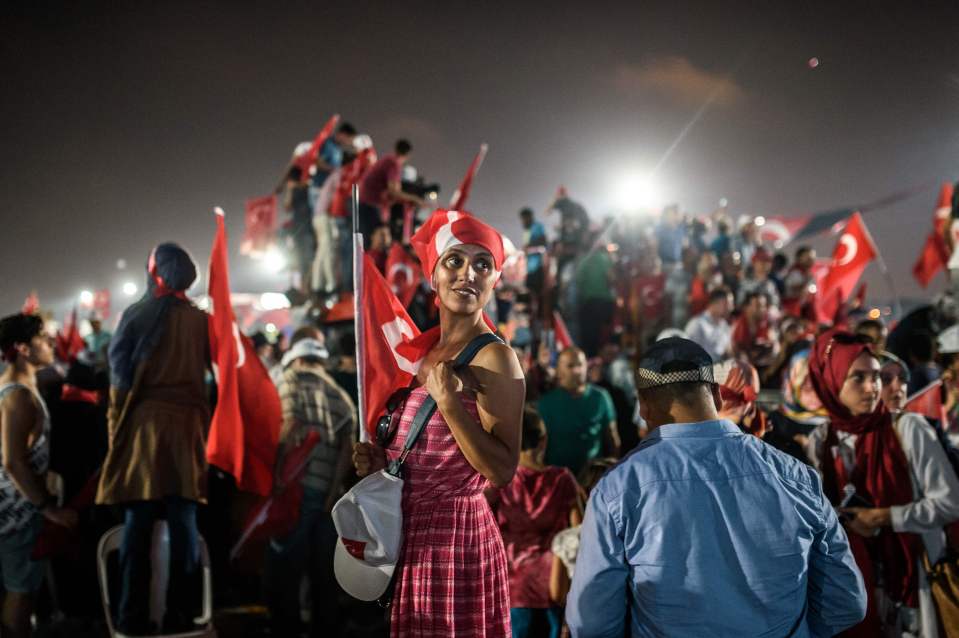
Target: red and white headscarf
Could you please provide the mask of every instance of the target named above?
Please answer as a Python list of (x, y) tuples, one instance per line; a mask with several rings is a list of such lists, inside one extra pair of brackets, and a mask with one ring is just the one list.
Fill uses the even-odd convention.
[(437, 263), (443, 254), (454, 246), (468, 244), (478, 245), (489, 251), (493, 258), (497, 279), (502, 270), (505, 259), (505, 253), (502, 235), (492, 227), (465, 211), (438, 209), (432, 215), (417, 231), (411, 238), (411, 243), (420, 261), (426, 280), (431, 280)]

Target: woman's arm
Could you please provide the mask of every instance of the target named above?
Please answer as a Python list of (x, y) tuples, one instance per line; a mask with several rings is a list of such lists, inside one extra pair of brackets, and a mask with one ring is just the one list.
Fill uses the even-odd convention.
[(457, 393), (457, 380), (450, 361), (437, 363), (427, 377), (426, 387), (447, 423), (459, 447), (470, 464), (496, 486), (503, 487), (511, 481), (518, 462), (523, 404), (525, 397), (525, 382), (519, 362), (511, 349), (503, 344), (490, 344), (478, 353), (470, 369), (480, 387), (477, 397), (479, 423), (466, 411)]
[(894, 531), (920, 533), (934, 530), (959, 519), (959, 482), (933, 429), (920, 415), (906, 414), (900, 417), (899, 431), (912, 473), (919, 484), (920, 498), (910, 504), (890, 507), (891, 525)]

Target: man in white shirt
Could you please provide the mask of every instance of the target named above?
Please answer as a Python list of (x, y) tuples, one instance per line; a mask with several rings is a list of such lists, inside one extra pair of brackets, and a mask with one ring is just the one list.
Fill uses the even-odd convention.
[(733, 299), (730, 290), (725, 287), (719, 287), (710, 293), (706, 309), (700, 314), (694, 317), (687, 323), (685, 331), (687, 337), (705, 349), (716, 363), (730, 356), (731, 348), (731, 326), (727, 320), (733, 307)]

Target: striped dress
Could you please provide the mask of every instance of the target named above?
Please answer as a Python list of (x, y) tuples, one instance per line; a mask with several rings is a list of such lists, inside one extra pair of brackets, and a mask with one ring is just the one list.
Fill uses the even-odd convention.
[[(437, 409), (424, 429), (404, 465), (403, 518), (403, 543), (391, 611), (391, 638), (443, 638), (504, 638), (510, 635), (508, 577), (505, 551), (497, 523), (483, 494), (489, 482), (471, 466), (460, 450), (445, 420)], [(406, 402), (396, 436), (387, 450), (390, 460), (399, 455), (415, 413), (428, 393), (421, 386), (412, 392)], [(475, 400), (461, 395), (465, 409), (479, 421)]]

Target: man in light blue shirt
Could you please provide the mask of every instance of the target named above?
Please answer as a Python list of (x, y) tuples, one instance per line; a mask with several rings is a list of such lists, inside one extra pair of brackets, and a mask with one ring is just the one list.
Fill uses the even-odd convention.
[(643, 356), (636, 374), (642, 415), (652, 431), (629, 456), (606, 474), (590, 495), (566, 615), (573, 638), (623, 637), (628, 604), (631, 636), (705, 637), (714, 636), (831, 636), (862, 621), (866, 612), (866, 596), (862, 578), (835, 512), (823, 495), (816, 471), (716, 416), (721, 403), (709, 355), (691, 340), (672, 338), (655, 343)]

